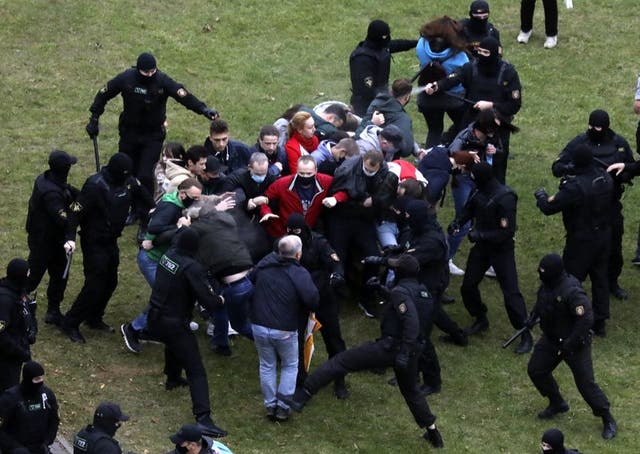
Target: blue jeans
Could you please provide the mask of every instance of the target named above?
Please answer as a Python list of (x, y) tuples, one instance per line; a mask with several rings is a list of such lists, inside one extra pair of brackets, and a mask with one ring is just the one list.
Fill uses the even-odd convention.
[[(462, 173), (454, 176), (457, 185), (452, 187), (452, 192), (454, 200), (455, 213), (456, 217), (461, 215), (465, 204), (475, 186), (475, 185), (468, 174)], [(452, 259), (455, 255), (462, 241), (470, 229), (471, 222), (469, 220), (465, 225), (461, 226), (459, 231), (453, 235), (449, 235), (447, 239), (449, 244), (449, 258)]]
[(213, 335), (211, 339), (211, 345), (215, 346), (228, 347), (229, 343), (228, 336), (228, 327), (230, 322), (232, 327), (241, 335), (253, 340), (251, 325), (248, 321), (248, 303), (253, 291), (253, 283), (246, 277), (243, 278), (230, 284), (224, 284), (221, 288), (221, 294), (224, 298), (225, 302), (223, 307), (215, 311), (212, 317), (215, 326)]
[[(261, 388), (263, 394), (265, 408), (277, 406), (288, 409), (290, 408), (282, 399), (294, 395), (298, 368), (298, 331), (282, 331), (265, 327), (260, 325), (253, 324), (252, 327), (255, 344), (259, 358), (259, 368)], [(280, 359), (281, 369), (279, 386), (277, 380), (277, 367), (278, 358)]]
[[(145, 250), (141, 248), (139, 251), (137, 258), (137, 264), (146, 281), (149, 283), (150, 287), (153, 287), (155, 279), (158, 263), (149, 257)], [(131, 323), (132, 328), (137, 331), (141, 331), (147, 327), (147, 319), (148, 305), (144, 311), (137, 316)]]
[(399, 245), (397, 241), (399, 230), (397, 225), (395, 222), (383, 221), (376, 226), (377, 236), (381, 247), (384, 248), (390, 246), (394, 246)]

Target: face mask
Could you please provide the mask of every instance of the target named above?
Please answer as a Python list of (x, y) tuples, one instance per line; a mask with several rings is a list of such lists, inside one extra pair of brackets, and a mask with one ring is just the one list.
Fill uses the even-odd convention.
[(372, 176), (376, 175), (377, 171), (374, 171), (372, 172), (368, 170), (363, 166), (363, 171), (365, 175), (365, 176), (370, 177), (374, 177)]
[(257, 183), (261, 183), (265, 181), (266, 177), (266, 175), (258, 175), (252, 174), (251, 177), (253, 181)]
[(189, 208), (195, 201), (196, 200), (192, 198), (185, 194), (185, 198), (182, 201), (183, 205), (185, 208)]
[(298, 175), (296, 178), (296, 183), (298, 183), (303, 186), (309, 186), (314, 182), (315, 178), (315, 176), (307, 177), (303, 177)]
[(176, 452), (184, 454), (188, 453), (188, 449), (187, 447), (183, 447), (177, 444), (176, 445)]
[(599, 131), (594, 128), (589, 128), (587, 131), (587, 135), (591, 141), (598, 143), (602, 141), (606, 133), (606, 132), (605, 128)]

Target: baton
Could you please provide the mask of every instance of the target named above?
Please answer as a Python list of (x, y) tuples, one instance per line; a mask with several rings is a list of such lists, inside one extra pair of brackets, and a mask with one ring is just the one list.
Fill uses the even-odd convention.
[(526, 326), (524, 326), (524, 327), (516, 331), (502, 346), (502, 348), (506, 348), (510, 345), (519, 337), (525, 332), (529, 330), (530, 328)]
[(92, 139), (93, 144), (94, 154), (96, 169), (96, 173), (100, 173), (100, 161), (98, 145), (97, 136), (93, 136)]
[(67, 279), (69, 274), (70, 268), (72, 261), (73, 253), (74, 252), (70, 251), (65, 255), (67, 256), (66, 263), (65, 267), (63, 272), (62, 279), (65, 280)]

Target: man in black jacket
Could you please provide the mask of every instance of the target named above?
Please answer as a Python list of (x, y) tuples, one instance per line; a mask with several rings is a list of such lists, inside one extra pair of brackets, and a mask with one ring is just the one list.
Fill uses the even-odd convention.
[(58, 325), (62, 318), (59, 305), (63, 299), (68, 276), (63, 276), (69, 257), (75, 250), (75, 232), (70, 222), (71, 205), (79, 191), (66, 182), (71, 166), (77, 162), (76, 158), (61, 150), (53, 150), (49, 156), (49, 169), (36, 178), (30, 199), (26, 225), (28, 235), (30, 276), (26, 292), (32, 292), (40, 283), (45, 272), (49, 272), (49, 282), (47, 290), (47, 311), (45, 317), (45, 323)]
[(593, 414), (602, 418), (604, 427), (602, 437), (609, 440), (617, 434), (617, 424), (609, 410), (609, 402), (605, 394), (595, 382), (591, 354), (591, 335), (590, 330), (593, 320), (593, 313), (591, 305), (581, 284), (575, 277), (565, 272), (562, 258), (556, 254), (547, 254), (540, 262), (538, 269), (541, 285), (538, 291), (536, 304), (527, 322), (530, 327), (539, 319), (543, 335), (536, 344), (528, 365), (528, 373), (533, 383), (541, 394), (549, 399), (549, 405), (537, 415), (541, 419), (549, 419), (557, 414), (567, 412), (570, 408), (560, 393), (558, 385), (551, 373), (563, 360), (571, 370), (576, 384), (580, 393), (592, 409)]
[(13, 453), (21, 452), (35, 454), (49, 454), (48, 446), (52, 444), (55, 440), (59, 425), (58, 404), (54, 392), (44, 384), (44, 369), (38, 362), (30, 361), (23, 366), (21, 383), (5, 391), (0, 397), (0, 448), (2, 452)]
[(187, 91), (185, 87), (157, 69), (155, 57), (149, 53), (141, 53), (138, 58), (135, 66), (117, 75), (98, 91), (90, 108), (91, 118), (85, 129), (91, 138), (97, 137), (99, 130), (99, 118), (103, 113), (108, 101), (120, 94), (123, 100), (123, 108), (119, 120), (119, 151), (130, 156), (132, 160), (132, 173), (152, 195), (154, 191), (154, 167), (159, 158), (165, 136), (166, 108), (167, 98), (171, 97), (190, 110), (211, 119), (217, 118), (218, 114), (215, 109), (208, 108), (206, 104)]
[[(224, 298), (215, 294), (208, 281), (205, 270), (195, 258), (198, 248), (199, 234), (194, 230), (187, 227), (180, 230), (174, 240), (174, 244), (160, 259), (150, 300), (151, 307), (148, 316), (150, 334), (165, 343), (165, 366), (164, 371), (167, 377), (166, 388), (170, 389), (180, 386), (188, 385), (190, 389), (193, 411), (198, 426), (205, 434), (217, 437), (226, 436), (227, 432), (215, 425), (210, 416), (211, 409), (207, 376), (200, 354), (197, 341), (189, 326), (196, 301), (211, 315), (224, 302)], [(186, 372), (187, 380), (182, 377), (183, 368)]]
[(28, 306), (25, 294), (25, 289), (28, 284), (29, 266), (26, 260), (16, 258), (10, 261), (7, 267), (6, 277), (0, 279), (0, 371), (0, 392), (19, 383), (21, 365), (31, 359), (30, 344), (35, 343), (35, 316)]
[(154, 204), (151, 194), (131, 175), (133, 166), (131, 158), (123, 153), (117, 153), (111, 157), (108, 164), (98, 173), (88, 178), (72, 208), (72, 224), (74, 228), (79, 224), (83, 257), (85, 281), (81, 291), (61, 322), (60, 328), (73, 342), (86, 343), (85, 339), (79, 330), (80, 323), (86, 322), (91, 329), (105, 332), (114, 333), (114, 329), (105, 323), (103, 319), (105, 309), (118, 284), (119, 250), (117, 240), (123, 230), (128, 213), (134, 201), (140, 213), (146, 213)]
[[(432, 414), (426, 401), (418, 389), (416, 378), (418, 341), (420, 334), (420, 323), (418, 310), (415, 304), (416, 300), (428, 293), (425, 287), (416, 281), (420, 266), (414, 257), (404, 254), (397, 258), (387, 260), (388, 265), (395, 270), (395, 284), (388, 294), (388, 300), (381, 321), (381, 336), (375, 341), (370, 341), (335, 355), (308, 376), (303, 387), (297, 390), (291, 405), (297, 411), (301, 411), (314, 394), (333, 380), (348, 373), (375, 368), (393, 367), (399, 388), (417, 424), (422, 428), (427, 429), (423, 437), (436, 448), (444, 446), (439, 432), (435, 425), (436, 416)], [(369, 282), (380, 287), (379, 281), (375, 278)]]
[(119, 405), (109, 402), (102, 402), (95, 410), (93, 419), (93, 423), (80, 430), (74, 437), (73, 445), (74, 449), (73, 454), (123, 454), (118, 442), (114, 437), (116, 432), (121, 427), (122, 423), (129, 420), (129, 416), (122, 413)]

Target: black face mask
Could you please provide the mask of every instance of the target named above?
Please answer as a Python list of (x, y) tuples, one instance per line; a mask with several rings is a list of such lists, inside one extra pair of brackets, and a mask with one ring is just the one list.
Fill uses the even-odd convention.
[(182, 201), (183, 205), (185, 208), (189, 208), (196, 200), (197, 199), (192, 198), (185, 194), (185, 198)]
[(307, 177), (303, 177), (298, 175), (296, 178), (296, 184), (298, 184), (304, 187), (307, 187), (312, 185), (315, 180), (315, 176)]
[(442, 37), (437, 36), (429, 40), (429, 46), (432, 52), (437, 53), (439, 53), (447, 49), (447, 44), (446, 40)]
[(472, 16), (471, 15), (469, 22), (469, 26), (471, 30), (478, 32), (482, 32), (486, 30), (488, 22), (488, 17), (484, 19), (479, 19)]
[(188, 453), (188, 449), (187, 447), (183, 447), (178, 444), (176, 444), (176, 452), (179, 453), (185, 454)]
[(587, 135), (588, 137), (592, 142), (599, 143), (605, 138), (606, 133), (606, 129), (603, 128), (603, 129), (599, 131), (593, 128), (589, 128), (587, 131)]
[(26, 381), (23, 380), (21, 383), (21, 388), (25, 396), (37, 396), (43, 393), (44, 387), (44, 382), (34, 383), (30, 380)]
[(157, 72), (155, 73), (151, 76), (146, 76), (142, 75), (138, 70), (137, 76), (138, 80), (141, 85), (149, 85), (154, 81), (156, 80)]

